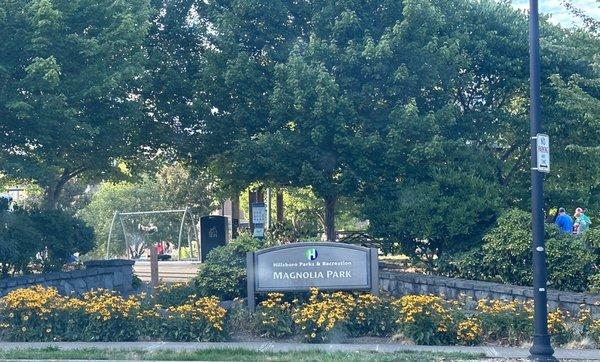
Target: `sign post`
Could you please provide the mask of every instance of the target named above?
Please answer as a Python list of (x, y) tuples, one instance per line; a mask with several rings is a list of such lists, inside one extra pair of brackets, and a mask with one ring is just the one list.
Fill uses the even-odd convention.
[(314, 287), (324, 290), (356, 290), (369, 291), (376, 296), (379, 292), (378, 255), (378, 249), (346, 244), (329, 242), (303, 242), (283, 245), (247, 253), (247, 273), (248, 307), (251, 311), (255, 311), (255, 293), (307, 291)]
[(531, 153), (531, 183), (532, 227), (533, 277), (534, 312), (534, 325), (533, 344), (530, 349), (530, 359), (537, 361), (556, 361), (548, 332), (547, 289), (547, 278), (546, 255), (544, 239), (544, 221), (543, 172), (549, 172), (550, 166), (548, 136), (540, 134), (541, 126), (540, 46), (538, 0), (530, 0), (529, 29), (530, 77), (530, 121)]

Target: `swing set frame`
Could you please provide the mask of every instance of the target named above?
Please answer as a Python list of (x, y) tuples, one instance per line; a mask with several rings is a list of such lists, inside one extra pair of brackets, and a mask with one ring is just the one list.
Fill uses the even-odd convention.
[[(186, 207), (185, 209), (160, 210), (150, 211), (121, 212), (115, 211), (111, 222), (106, 247), (106, 255), (105, 257), (108, 261), (110, 254), (110, 245), (115, 223), (118, 217), (121, 225), (125, 241), (126, 251), (129, 255), (130, 251), (130, 245), (125, 227), (125, 223), (123, 221), (123, 216), (147, 215), (171, 213), (183, 213), (181, 220), (178, 237), (177, 260), (181, 260), (181, 243), (186, 217), (187, 215), (192, 224), (193, 234), (196, 240), (198, 254), (196, 258), (199, 262), (201, 253), (199, 235), (194, 216), (190, 208)], [(190, 244), (190, 255), (193, 259), (193, 249)]]

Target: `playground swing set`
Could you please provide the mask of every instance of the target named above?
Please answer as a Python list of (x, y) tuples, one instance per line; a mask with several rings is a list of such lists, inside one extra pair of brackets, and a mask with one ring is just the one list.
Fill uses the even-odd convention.
[[(125, 246), (125, 252), (127, 256), (132, 259), (140, 259), (143, 255), (146, 249), (154, 249), (158, 251), (158, 258), (162, 260), (170, 259), (170, 255), (164, 253), (170, 248), (166, 248), (162, 240), (155, 245), (150, 245), (149, 236), (156, 233), (158, 229), (152, 222), (148, 222), (147, 219), (155, 215), (174, 214), (181, 214), (181, 218), (179, 224), (179, 230), (177, 240), (176, 260), (182, 260), (182, 254), (185, 254), (183, 259), (192, 259), (200, 260), (200, 244), (198, 231), (195, 218), (189, 207), (183, 209), (145, 211), (123, 212), (115, 211), (112, 218), (106, 245), (106, 251), (105, 258), (109, 260), (111, 241), (116, 232), (114, 230), (117, 218), (122, 230)], [(131, 231), (128, 231), (128, 224), (134, 224), (135, 218), (145, 218), (146, 220), (138, 222), (137, 229), (130, 227)], [(184, 228), (187, 232), (187, 248), (182, 248), (182, 241), (184, 234)]]

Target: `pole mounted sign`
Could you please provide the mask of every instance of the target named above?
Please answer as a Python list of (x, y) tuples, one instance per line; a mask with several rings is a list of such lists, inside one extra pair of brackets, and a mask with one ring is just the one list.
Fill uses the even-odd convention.
[(253, 237), (260, 238), (264, 238), (265, 231), (266, 213), (266, 207), (265, 203), (259, 202), (255, 202), (257, 203), (252, 203), (252, 211), (251, 209), (252, 214), (253, 226), (254, 226), (253, 231)]
[(537, 163), (536, 167), (537, 171), (541, 172), (550, 173), (550, 159), (549, 140), (549, 136), (545, 134), (538, 133), (535, 138), (536, 140), (536, 147)]
[(306, 291), (314, 287), (326, 290), (358, 290), (371, 291), (374, 295), (379, 293), (378, 274), (378, 253), (377, 248), (369, 248), (341, 243), (327, 242), (299, 242), (265, 249), (254, 252), (247, 253), (248, 297), (248, 308), (253, 311), (255, 307), (255, 293), (269, 292)]

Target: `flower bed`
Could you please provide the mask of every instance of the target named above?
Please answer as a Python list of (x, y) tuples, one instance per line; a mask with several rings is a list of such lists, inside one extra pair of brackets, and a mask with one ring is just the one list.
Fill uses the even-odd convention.
[[(418, 344), (454, 345), (479, 345), (485, 343), (518, 346), (529, 341), (532, 334), (533, 306), (530, 302), (495, 300), (483, 300), (476, 303), (471, 300), (447, 301), (438, 296), (430, 295), (409, 295), (391, 300), (367, 294), (357, 294), (338, 292), (327, 293), (312, 289), (307, 301), (287, 300), (283, 294), (271, 293), (258, 307), (253, 317), (253, 329), (256, 335), (271, 338), (281, 338), (295, 335), (304, 342), (324, 342), (339, 341), (346, 337), (362, 337), (366, 336), (389, 337), (394, 335)], [(600, 319), (593, 319), (587, 309), (582, 309), (577, 319), (564, 310), (549, 310), (548, 327), (554, 344), (561, 345), (588, 337), (600, 347)]]
[(35, 286), (29, 288), (16, 290), (0, 299), (0, 335), (3, 340), (16, 341), (135, 341), (141, 339), (152, 339), (182, 341), (221, 341), (227, 337), (224, 327), (226, 311), (219, 304), (219, 300), (213, 297), (192, 299), (181, 305), (163, 310), (143, 294), (126, 298), (105, 290), (100, 290), (87, 293), (80, 298), (60, 296), (55, 289)]
[[(0, 299), (0, 339), (10, 341), (126, 341), (149, 340), (184, 341), (222, 341), (230, 338), (233, 323), (250, 326), (256, 337), (297, 339), (308, 342), (322, 342), (341, 341), (347, 337), (398, 337), (419, 344), (449, 344), (476, 345), (484, 343), (518, 345), (529, 341), (532, 331), (533, 308), (530, 303), (497, 300), (481, 301), (447, 301), (434, 295), (409, 295), (396, 299), (382, 298), (368, 294), (336, 292), (323, 292), (313, 289), (308, 296), (293, 299), (280, 293), (271, 293), (259, 304), (256, 312), (252, 314), (235, 310), (229, 316), (216, 297), (198, 297), (191, 295), (183, 302), (164, 307), (157, 302), (163, 299), (142, 294), (125, 298), (111, 292), (100, 290), (87, 293), (80, 298), (62, 296), (54, 288), (34, 287), (16, 290)], [(583, 308), (576, 317), (560, 310), (551, 310), (548, 319), (549, 332), (556, 346), (588, 338), (600, 346), (600, 319), (593, 318), (589, 310)], [(236, 308), (244, 308), (238, 302)]]

